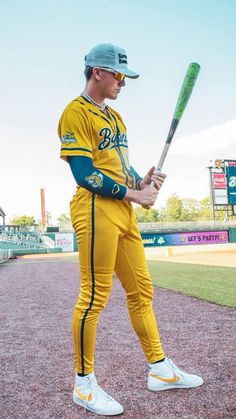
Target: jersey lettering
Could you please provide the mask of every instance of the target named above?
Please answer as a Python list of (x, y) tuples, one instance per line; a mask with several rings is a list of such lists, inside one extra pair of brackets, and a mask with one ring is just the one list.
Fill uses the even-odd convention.
[(127, 147), (128, 143), (126, 135), (126, 133), (118, 133), (114, 134), (111, 130), (112, 129), (105, 127), (107, 128), (102, 128), (99, 132), (99, 136), (102, 137), (102, 141), (97, 145), (98, 150), (103, 150), (107, 148), (112, 149), (112, 148), (122, 146)]

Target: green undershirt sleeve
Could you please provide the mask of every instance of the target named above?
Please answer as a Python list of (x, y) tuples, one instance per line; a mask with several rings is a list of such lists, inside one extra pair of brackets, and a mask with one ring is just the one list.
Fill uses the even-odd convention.
[(139, 175), (131, 165), (130, 170), (130, 171), (133, 177), (134, 177), (135, 183), (135, 189), (140, 190), (140, 182), (142, 181), (142, 177), (139, 176)]
[(116, 199), (122, 200), (126, 193), (126, 187), (116, 182), (112, 179), (103, 173), (93, 165), (93, 162), (91, 158), (83, 156), (68, 156), (68, 161), (73, 175), (78, 185), (82, 186), (91, 192), (103, 196), (111, 198)]

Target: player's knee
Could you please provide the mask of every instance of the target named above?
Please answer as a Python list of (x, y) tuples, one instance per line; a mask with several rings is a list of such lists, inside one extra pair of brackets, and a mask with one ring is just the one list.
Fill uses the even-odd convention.
[(142, 284), (141, 284), (134, 290), (130, 291), (126, 291), (127, 300), (130, 301), (137, 301), (139, 300), (144, 302), (147, 301), (152, 301), (153, 297), (153, 287), (151, 281), (150, 282)]
[(145, 317), (151, 310), (152, 312), (152, 302), (150, 301), (144, 301), (139, 300), (135, 301), (129, 301), (128, 304), (128, 308), (129, 312), (136, 315), (137, 316), (141, 316), (142, 318), (144, 314)]
[(153, 289), (151, 288), (142, 292), (138, 292), (127, 293), (127, 303), (129, 310), (134, 311), (142, 310), (152, 306), (153, 293)]
[(109, 296), (111, 289), (111, 283), (105, 284), (99, 284), (95, 284), (92, 288), (84, 287), (80, 290), (80, 292), (78, 300), (75, 306), (75, 310), (79, 312), (84, 313), (86, 309), (87, 310), (99, 314), (101, 311), (105, 306)]

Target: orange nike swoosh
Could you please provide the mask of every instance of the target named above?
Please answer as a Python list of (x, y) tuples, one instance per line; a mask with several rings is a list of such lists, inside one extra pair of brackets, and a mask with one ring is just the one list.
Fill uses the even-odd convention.
[(85, 394), (80, 393), (78, 389), (75, 387), (74, 386), (74, 390), (78, 396), (80, 398), (85, 401), (90, 401), (92, 400), (92, 396), (91, 393), (87, 396), (83, 395)]
[(173, 378), (167, 378), (161, 377), (155, 374), (150, 373), (150, 377), (151, 375), (152, 377), (160, 380), (161, 381), (168, 383), (174, 383), (176, 382), (181, 378), (175, 375), (174, 376)]

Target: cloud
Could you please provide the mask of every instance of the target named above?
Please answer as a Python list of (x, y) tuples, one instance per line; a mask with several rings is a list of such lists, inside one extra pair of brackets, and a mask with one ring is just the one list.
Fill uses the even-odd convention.
[(223, 149), (232, 145), (235, 144), (235, 158), (236, 156), (236, 117), (234, 120), (228, 121), (221, 125), (213, 127), (195, 134), (188, 137), (183, 137), (178, 140), (174, 142), (170, 149), (170, 153), (177, 154), (186, 154), (193, 153), (200, 154), (204, 154), (210, 151), (218, 150)]

